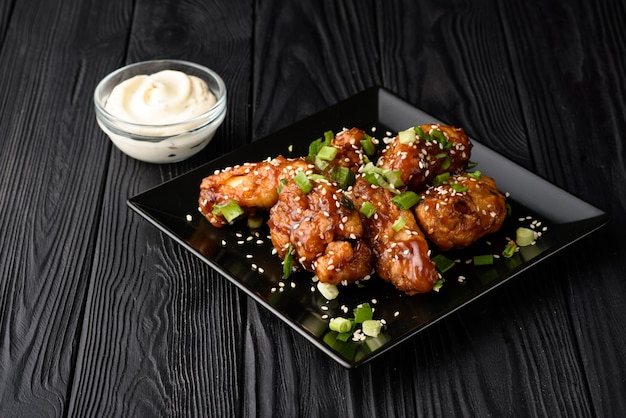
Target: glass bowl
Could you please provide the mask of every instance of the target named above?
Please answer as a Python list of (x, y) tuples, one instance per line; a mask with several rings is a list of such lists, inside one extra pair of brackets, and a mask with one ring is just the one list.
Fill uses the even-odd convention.
[[(170, 163), (184, 160), (203, 150), (213, 137), (225, 118), (227, 91), (223, 80), (218, 74), (206, 67), (193, 63), (177, 60), (154, 60), (131, 64), (113, 71), (99, 82), (94, 93), (95, 112), (97, 121), (102, 130), (107, 134), (115, 146), (128, 155), (136, 159), (152, 163)], [(115, 86), (137, 75), (151, 75), (166, 70), (174, 70), (199, 78), (205, 82), (217, 101), (209, 109), (198, 115), (171, 123), (137, 123), (125, 115), (121, 117), (115, 115), (106, 108), (108, 100)]]

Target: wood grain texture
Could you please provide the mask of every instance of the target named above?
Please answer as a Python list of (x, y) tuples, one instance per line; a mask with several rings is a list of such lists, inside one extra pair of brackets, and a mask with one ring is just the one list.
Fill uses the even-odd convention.
[[(538, 172), (557, 184), (614, 215), (612, 227), (572, 250), (559, 274), (568, 278), (566, 293), (578, 348), (593, 406), (591, 413), (596, 416), (615, 416), (626, 407), (622, 387), (611, 382), (625, 381), (626, 354), (623, 349), (626, 306), (623, 297), (626, 287), (622, 278), (626, 263), (626, 246), (621, 236), (626, 227), (623, 215), (626, 211), (625, 199), (621, 191), (626, 175), (626, 153), (623, 140), (626, 130), (624, 111), (626, 88), (623, 76), (626, 66), (624, 41), (610, 29), (626, 23), (626, 11), (623, 4), (574, 2), (563, 3), (548, 1), (531, 8), (521, 6), (511, 11), (518, 17), (503, 20), (514, 52), (512, 57), (530, 134), (530, 147)], [(528, 48), (538, 38), (544, 43), (543, 48)], [(545, 30), (547, 26), (558, 27), (558, 31)]]
[(284, 4), (262, 1), (256, 7), (255, 31), (253, 111), (253, 131), (256, 138), (262, 137), (327, 107), (371, 86), (380, 84), (380, 77), (374, 6), (373, 1), (358, 1), (323, 2), (319, 5), (300, 1)]
[[(126, 62), (132, 62), (156, 58), (186, 59), (206, 65), (225, 76), (230, 102), (227, 119), (208, 148), (192, 159), (183, 163), (163, 166), (140, 163), (113, 149), (103, 201), (106, 209), (102, 213), (96, 255), (97, 262), (91, 274), (75, 375), (68, 411), (69, 415), (152, 416), (164, 415), (173, 416), (237, 416), (239, 407), (236, 394), (239, 383), (238, 364), (242, 362), (238, 331), (241, 321), (239, 294), (228, 282), (125, 207), (127, 198), (184, 172), (200, 162), (246, 142), (248, 135), (244, 103), (248, 100), (250, 33), (241, 29), (251, 27), (251, 4), (240, 3), (215, 8), (208, 3), (155, 1), (135, 4)], [(214, 27), (225, 27), (224, 31), (216, 31)]]
[[(625, 196), (620, 192), (626, 183), (626, 102), (626, 8), (622, 1), (542, 0), (515, 2), (449, 0), (410, 2), (369, 1), (289, 1), (119, 0), (111, 2), (34, 0), (26, 2), (5, 1), (0, 8), (0, 291), (0, 416), (374, 416), (619, 416), (626, 408), (626, 301)], [(464, 127), (470, 135), (585, 200), (613, 214), (611, 226), (576, 243), (380, 357), (352, 371), (343, 368), (127, 207), (125, 199), (181, 174), (217, 156), (277, 130), (373, 85), (383, 85), (427, 112)], [(228, 116), (209, 148), (185, 162), (158, 166), (135, 161), (114, 148), (94, 123), (92, 92), (99, 79), (124, 64), (154, 58), (186, 59), (208, 66), (224, 76), (229, 95)]]
[(14, 0), (10, 1), (4, 1), (0, 6), (0, 46), (3, 45), (4, 40), (8, 29), (8, 26), (12, 16), (12, 12), (15, 4)]
[[(0, 115), (0, 126), (3, 148), (0, 158), (3, 173), (0, 185), (0, 200), (2, 241), (0, 245), (0, 331), (0, 416), (59, 416), (64, 413), (72, 377), (85, 292), (92, 264), (102, 201), (101, 186), (105, 181), (108, 144), (98, 136), (92, 113), (88, 110), (101, 63), (97, 53), (103, 46), (98, 39), (98, 14), (124, 15), (125, 9), (119, 4), (67, 1), (61, 6), (55, 2), (32, 2), (14, 4), (0, 57), (2, 64)], [(106, 30), (117, 32), (112, 23)], [(92, 28), (94, 37), (84, 35)], [(105, 157), (94, 160), (95, 154)]]

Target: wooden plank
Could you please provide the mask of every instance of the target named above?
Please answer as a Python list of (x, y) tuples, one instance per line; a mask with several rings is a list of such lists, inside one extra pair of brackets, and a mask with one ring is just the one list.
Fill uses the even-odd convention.
[(573, 193), (613, 214), (613, 224), (605, 230), (573, 248), (567, 258), (562, 259), (559, 274), (568, 278), (564, 288), (587, 388), (593, 401), (592, 416), (618, 416), (626, 407), (624, 396), (626, 354), (623, 349), (623, 332), (626, 319), (626, 286), (622, 278), (626, 263), (626, 248), (622, 236), (626, 226), (622, 214), (626, 213), (626, 200), (621, 192), (626, 181), (626, 155), (622, 139), (626, 133), (626, 120), (624, 116), (626, 85), (623, 75), (626, 71), (626, 36), (622, 28), (626, 20), (626, 10), (621, 2), (588, 3), (581, 1), (563, 3), (548, 1), (530, 5), (510, 5), (510, 13), (504, 22), (531, 140), (530, 147), (539, 173)]
[[(2, 332), (0, 347), (0, 414), (6, 416), (63, 415), (72, 378), (82, 307), (93, 259), (102, 198), (102, 187), (106, 174), (109, 145), (98, 133), (91, 108), (93, 88), (106, 61), (99, 53), (111, 48), (103, 40), (119, 38), (127, 24), (123, 22), (130, 10), (120, 3), (67, 1), (63, 3), (33, 1), (16, 3), (10, 14), (0, 57), (0, 134), (4, 151), (0, 155), (0, 165), (6, 175), (0, 183), (0, 227), (2, 238), (0, 242), (0, 325)], [(120, 20), (102, 26), (99, 16), (108, 14)]]
[(355, 2), (296, 4), (290, 5), (261, 2), (256, 9), (254, 80), (253, 103), (253, 132), (256, 138), (265, 136), (369, 87), (380, 84), (380, 76), (373, 1)]
[(10, 22), (12, 14), (15, 4), (15, 0), (5, 1), (0, 5), (0, 46), (2, 46), (4, 42), (5, 37), (8, 30), (8, 26)]
[(239, 369), (242, 361), (241, 346), (241, 304), (237, 290), (224, 279), (126, 207), (127, 198), (184, 172), (247, 141), (249, 137), (248, 112), (252, 10), (251, 3), (239, 2), (220, 5), (188, 1), (139, 1), (135, 5), (126, 61), (132, 62), (158, 58), (184, 59), (205, 65), (224, 75), (228, 90), (229, 107), (225, 122), (208, 148), (192, 159), (177, 164), (158, 166), (133, 160), (113, 148), (107, 176), (96, 253), (96, 263), (90, 277), (76, 369), (68, 411), (70, 415), (154, 416), (159, 415), (237, 416), (238, 412)]

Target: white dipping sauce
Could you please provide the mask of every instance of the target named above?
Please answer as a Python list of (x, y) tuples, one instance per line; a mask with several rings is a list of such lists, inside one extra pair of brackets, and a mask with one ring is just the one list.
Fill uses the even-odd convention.
[[(217, 101), (206, 82), (197, 77), (188, 75), (183, 72), (174, 70), (165, 70), (149, 75), (137, 75), (115, 86), (106, 102), (105, 109), (114, 116), (126, 122), (144, 125), (166, 125), (180, 123), (194, 118), (208, 111)], [(145, 130), (140, 127), (132, 130), (137, 134), (160, 135), (174, 135), (188, 130), (201, 123), (198, 121), (188, 124), (164, 127), (156, 132), (154, 128)]]
[(221, 92), (219, 101), (204, 80), (181, 71), (168, 69), (148, 75), (137, 75), (114, 86), (103, 107), (112, 117), (105, 118), (97, 114), (97, 121), (116, 146), (125, 153), (140, 160), (155, 163), (168, 163), (181, 161), (201, 151), (210, 141), (225, 118), (226, 108), (225, 90)]

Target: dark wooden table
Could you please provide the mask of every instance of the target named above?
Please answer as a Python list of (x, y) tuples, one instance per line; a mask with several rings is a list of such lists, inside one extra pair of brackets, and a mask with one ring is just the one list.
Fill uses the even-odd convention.
[[(626, 253), (624, 247), (626, 200), (626, 5), (622, 0), (438, 1), (195, 1), (5, 0), (0, 9), (0, 416), (571, 416), (618, 416), (626, 410)], [(582, 240), (382, 356), (352, 371), (341, 367), (187, 251), (126, 207), (126, 199), (377, 84), (389, 89), (416, 106), (466, 131), (503, 155), (612, 215), (611, 225)], [(133, 160), (112, 146), (95, 122), (92, 100), (94, 87), (103, 76), (124, 64), (155, 58), (178, 58), (206, 65), (224, 76), (230, 100), (226, 120), (208, 149), (177, 165), (153, 165)]]

